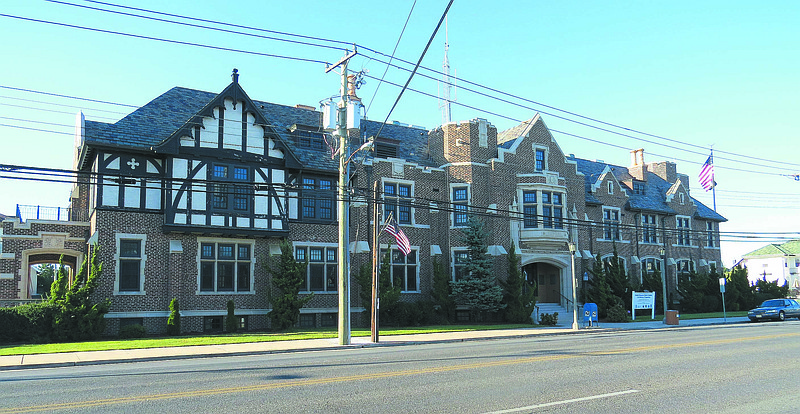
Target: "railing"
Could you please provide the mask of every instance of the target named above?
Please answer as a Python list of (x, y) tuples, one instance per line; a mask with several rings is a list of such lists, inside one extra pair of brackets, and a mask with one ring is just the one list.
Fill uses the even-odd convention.
[(30, 220), (72, 221), (86, 221), (86, 218), (82, 211), (78, 210), (74, 211), (70, 208), (64, 207), (52, 207), (33, 205), (18, 205), (16, 207), (16, 216), (23, 222)]
[(553, 289), (553, 293), (555, 293), (565, 300), (568, 306), (567, 307), (569, 310), (569, 306), (572, 302), (573, 301), (562, 294), (562, 293), (555, 289)]

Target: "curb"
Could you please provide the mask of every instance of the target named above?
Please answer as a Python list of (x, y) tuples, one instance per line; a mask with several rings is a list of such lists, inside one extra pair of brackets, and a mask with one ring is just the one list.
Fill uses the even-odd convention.
[(428, 344), (435, 344), (484, 341), (507, 339), (518, 339), (534, 337), (591, 334), (596, 334), (620, 331), (639, 331), (659, 329), (669, 329), (669, 330), (713, 326), (742, 324), (747, 322), (732, 321), (685, 326), (675, 325), (668, 325), (629, 327), (606, 327), (586, 328), (575, 331), (568, 329), (558, 332), (534, 332), (511, 335), (459, 338), (389, 342), (367, 343), (344, 345), (318, 346), (303, 348), (272, 350), (204, 353), (177, 355), (151, 356), (146, 357), (66, 362), (58, 362), (23, 365), (24, 354), (19, 365), (0, 366), (0, 371), (12, 371), (30, 369), (53, 368), (144, 362), (152, 362), (170, 360), (182, 360), (208, 358), (283, 354), (303, 352), (316, 352), (328, 350), (337, 350), (405, 346), (414, 346)]

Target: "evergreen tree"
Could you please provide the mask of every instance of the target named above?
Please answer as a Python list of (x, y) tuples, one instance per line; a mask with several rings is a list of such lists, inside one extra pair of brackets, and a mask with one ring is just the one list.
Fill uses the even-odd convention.
[(726, 297), (726, 306), (730, 311), (746, 310), (753, 309), (755, 301), (753, 292), (750, 285), (747, 275), (747, 271), (745, 267), (736, 266), (728, 272), (727, 276)]
[(171, 301), (169, 306), (170, 310), (170, 314), (167, 321), (167, 334), (171, 336), (175, 336), (180, 335), (181, 331), (181, 315), (180, 315), (178, 299), (174, 297)]
[(511, 246), (508, 250), (507, 261), (508, 259), (508, 276), (505, 281), (499, 280), (500, 285), (504, 290), (504, 302), (506, 306), (504, 313), (506, 321), (514, 323), (533, 323), (531, 315), (535, 306), (535, 287), (530, 284), (525, 278), (520, 266), (520, 259), (517, 255), (512, 242)]
[(73, 281), (69, 284), (67, 272), (60, 259), (58, 277), (51, 287), (51, 296), (47, 301), (59, 308), (53, 320), (53, 339), (59, 341), (76, 341), (96, 338), (105, 330), (105, 321), (104, 316), (110, 308), (110, 300), (106, 299), (98, 303), (92, 303), (91, 296), (97, 288), (102, 271), (102, 265), (99, 261), (97, 255), (99, 247), (95, 246), (91, 251), (90, 255), (81, 266)]
[[(391, 259), (390, 252), (386, 251), (379, 267), (378, 277), (379, 283), (379, 324), (390, 324), (394, 322), (394, 314), (399, 302), (401, 290), (401, 286), (399, 283), (395, 286), (390, 278), (391, 272)], [(363, 306), (368, 309), (371, 307), (372, 297), (372, 275), (371, 266), (365, 264), (360, 267), (358, 272), (354, 275), (356, 280), (360, 287), (359, 293)], [(369, 310), (367, 310), (365, 315), (370, 316)]]
[(233, 300), (229, 300), (227, 303), (227, 315), (225, 323), (225, 330), (230, 333), (238, 332), (238, 323), (237, 319), (235, 315), (235, 304)]
[[(604, 268), (605, 278), (612, 296), (621, 299), (619, 300), (613, 300), (614, 304), (619, 304), (621, 300), (625, 309), (630, 309), (632, 300), (631, 294), (633, 285), (627, 274), (618, 255), (615, 243), (613, 246), (613, 254)], [(606, 302), (610, 305), (612, 303)]]
[(655, 312), (662, 315), (664, 314), (663, 303), (663, 290), (660, 270), (656, 269), (653, 272), (649, 273), (645, 271), (643, 272), (641, 288), (643, 291), (656, 292), (656, 297), (655, 303), (656, 308)]
[(502, 303), (503, 295), (502, 288), (496, 284), (495, 278), (492, 272), (492, 264), (491, 259), (487, 253), (488, 247), (486, 243), (487, 235), (483, 228), (482, 222), (474, 216), (470, 216), (468, 226), (462, 231), (464, 236), (463, 240), (468, 248), (468, 255), (465, 265), (465, 276), (460, 280), (451, 282), (451, 296), (456, 304), (468, 306), (475, 316), (480, 317), (483, 312), (497, 312), (506, 306)]
[(451, 297), (450, 282), (451, 278), (444, 265), (438, 259), (434, 257), (432, 265), (433, 271), (433, 287), (431, 292), (431, 296), (434, 302), (437, 312), (442, 316), (445, 321), (453, 321), (455, 314), (455, 308), (454, 303)]
[(275, 296), (271, 295), (272, 309), (268, 314), (274, 330), (285, 330), (293, 326), (299, 318), (300, 310), (313, 297), (313, 293), (303, 298), (299, 296), (300, 287), (305, 283), (308, 262), (299, 263), (295, 258), (292, 246), (287, 240), (283, 240), (280, 245), (281, 254), (276, 263), (269, 262), (266, 266), (266, 271), (271, 277), (272, 284), (277, 292)]
[(589, 281), (589, 287), (587, 290), (587, 303), (595, 303), (598, 308), (598, 318), (605, 318), (608, 310), (612, 295), (610, 288), (607, 282), (606, 273), (604, 269), (603, 262), (598, 254), (595, 258), (592, 268), (589, 271), (592, 276)]

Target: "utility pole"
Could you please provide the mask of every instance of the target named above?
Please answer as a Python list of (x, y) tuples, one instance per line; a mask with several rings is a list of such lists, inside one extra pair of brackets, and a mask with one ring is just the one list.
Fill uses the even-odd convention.
[(347, 108), (348, 92), (347, 66), (349, 59), (357, 54), (355, 47), (353, 52), (348, 52), (340, 61), (326, 69), (326, 73), (341, 65), (341, 99), (338, 105), (337, 118), (337, 134), (339, 138), (339, 176), (337, 192), (337, 209), (339, 230), (338, 245), (338, 255), (339, 259), (338, 272), (338, 293), (339, 297), (338, 318), (338, 339), (339, 345), (349, 345), (351, 341), (349, 267), (350, 269), (349, 244), (349, 194), (347, 190), (349, 175), (349, 166), (347, 162), (349, 155), (349, 143), (347, 131)]
[(371, 340), (374, 344), (379, 342), (379, 269), (380, 245), (379, 241), (380, 231), (380, 216), (378, 201), (378, 190), (379, 182), (375, 179), (373, 194), (373, 235), (372, 239), (373, 243), (372, 256), (372, 292), (371, 315)]

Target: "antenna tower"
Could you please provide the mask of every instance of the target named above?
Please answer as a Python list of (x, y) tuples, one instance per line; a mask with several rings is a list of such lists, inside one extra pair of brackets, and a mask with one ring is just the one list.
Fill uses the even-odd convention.
[(445, 17), (445, 26), (446, 28), (445, 33), (444, 54), (443, 67), (442, 96), (440, 100), (440, 108), (442, 111), (442, 125), (451, 122), (451, 102), (454, 102), (451, 98), (451, 85), (450, 68), (448, 56), (449, 46), (448, 38), (447, 17)]

